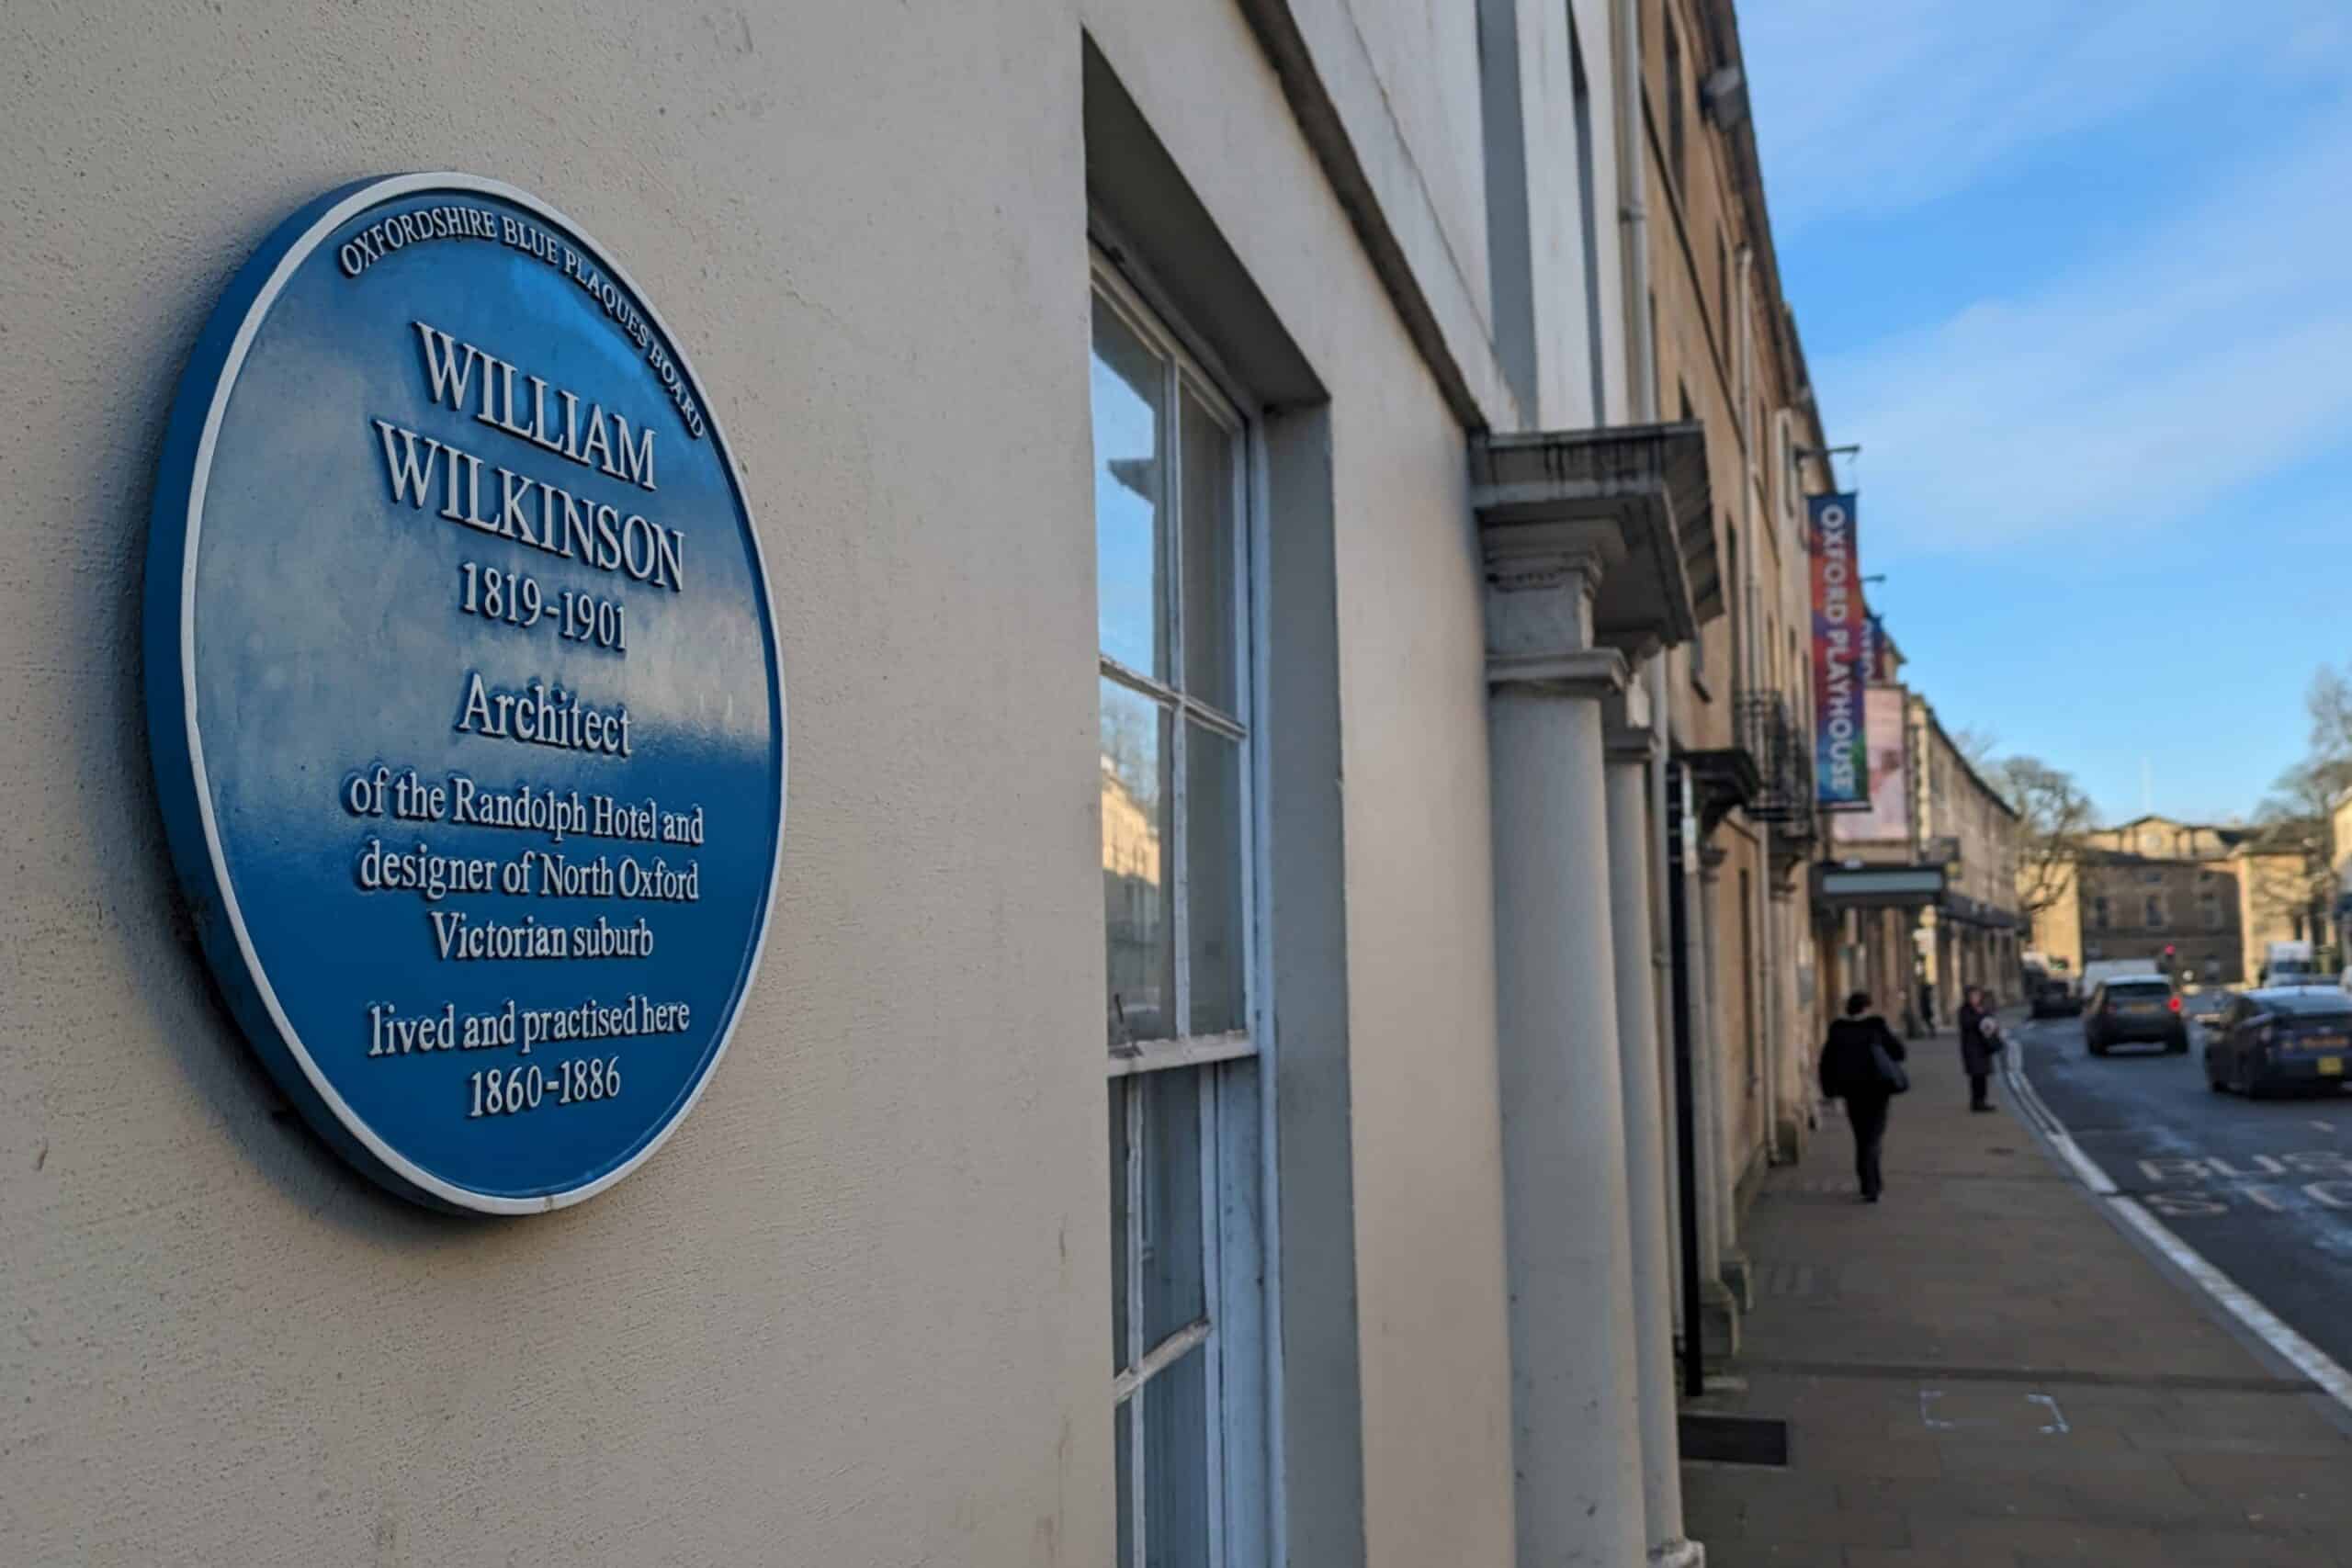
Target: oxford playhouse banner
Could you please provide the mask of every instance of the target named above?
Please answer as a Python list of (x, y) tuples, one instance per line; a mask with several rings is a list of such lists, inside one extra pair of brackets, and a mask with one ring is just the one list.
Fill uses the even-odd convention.
[(1863, 696), (1867, 670), (1863, 658), (1867, 615), (1860, 593), (1855, 550), (1856, 496), (1850, 492), (1809, 498), (1816, 802), (1826, 810), (1867, 810), (1871, 800)]

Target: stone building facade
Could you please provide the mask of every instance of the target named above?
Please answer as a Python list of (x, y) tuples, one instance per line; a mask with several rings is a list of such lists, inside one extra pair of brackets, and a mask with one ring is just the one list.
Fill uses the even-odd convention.
[(2055, 884), (2055, 899), (2034, 919), (2034, 946), (2078, 975), (2086, 962), (2153, 959), (2194, 984), (2250, 984), (2260, 976), (2267, 942), (2313, 940), (2323, 919), (2313, 908), (2312, 879), (2301, 853), (2271, 849), (2256, 830), (2238, 826), (2191, 823), (2148, 814), (2119, 825), (2087, 831)]
[(1986, 781), (1951, 739), (1927, 699), (1914, 693), (1907, 706), (1920, 838), (1926, 858), (1944, 863), (1947, 880), (1944, 898), (1922, 919), (1921, 966), (1937, 1018), (1948, 1018), (1968, 986), (1982, 987), (2003, 998), (2017, 995), (2026, 926), (2017, 896), (2022, 825), (2018, 812)]

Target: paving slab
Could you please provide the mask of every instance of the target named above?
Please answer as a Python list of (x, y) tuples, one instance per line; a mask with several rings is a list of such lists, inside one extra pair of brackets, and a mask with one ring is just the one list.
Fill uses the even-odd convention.
[(1687, 1526), (1715, 1568), (1800, 1563), (1817, 1568), (2025, 1568), (2026, 1564), (2352, 1565), (2352, 1419), (2293, 1370), (2261, 1353), (2115, 1225), (2007, 1107), (1993, 1116), (1969, 1113), (1956, 1039), (1948, 1034), (1913, 1044), (1911, 1093), (1895, 1101), (1885, 1150), (1886, 1197), (1867, 1206), (1851, 1190), (1849, 1134), (1832, 1105), (1801, 1162), (1769, 1172), (1742, 1226), (1741, 1246), (1753, 1265), (1757, 1303), (1742, 1323), (1742, 1355), (1696, 1408), (1777, 1417), (1790, 1423), (1787, 1467), (1685, 1464)]

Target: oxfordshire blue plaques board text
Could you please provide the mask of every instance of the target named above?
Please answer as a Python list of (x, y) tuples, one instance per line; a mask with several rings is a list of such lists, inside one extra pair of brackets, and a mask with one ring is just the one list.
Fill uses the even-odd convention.
[(367, 1173), (412, 1199), (484, 1213), (531, 1213), (591, 1197), (643, 1161), (692, 1108), (725, 1049), (755, 969), (779, 861), (786, 766), (784, 694), (767, 585), (752, 522), (707, 399), (650, 302), (574, 224), (516, 189), (467, 175), (373, 179), (327, 194), (286, 221), (236, 276), (199, 340), (176, 399), (156, 493), (147, 581), (147, 687), (153, 754), (173, 852), (220, 985), (276, 1079), (320, 1131)]

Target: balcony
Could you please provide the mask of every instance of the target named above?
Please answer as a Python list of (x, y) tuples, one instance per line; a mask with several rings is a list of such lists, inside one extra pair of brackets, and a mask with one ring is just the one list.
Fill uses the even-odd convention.
[(1816, 822), (1811, 739), (1798, 730), (1782, 693), (1766, 691), (1744, 693), (1737, 697), (1733, 717), (1737, 743), (1755, 759), (1759, 788), (1747, 808), (1751, 818), (1772, 824), (1786, 836), (1813, 839)]

